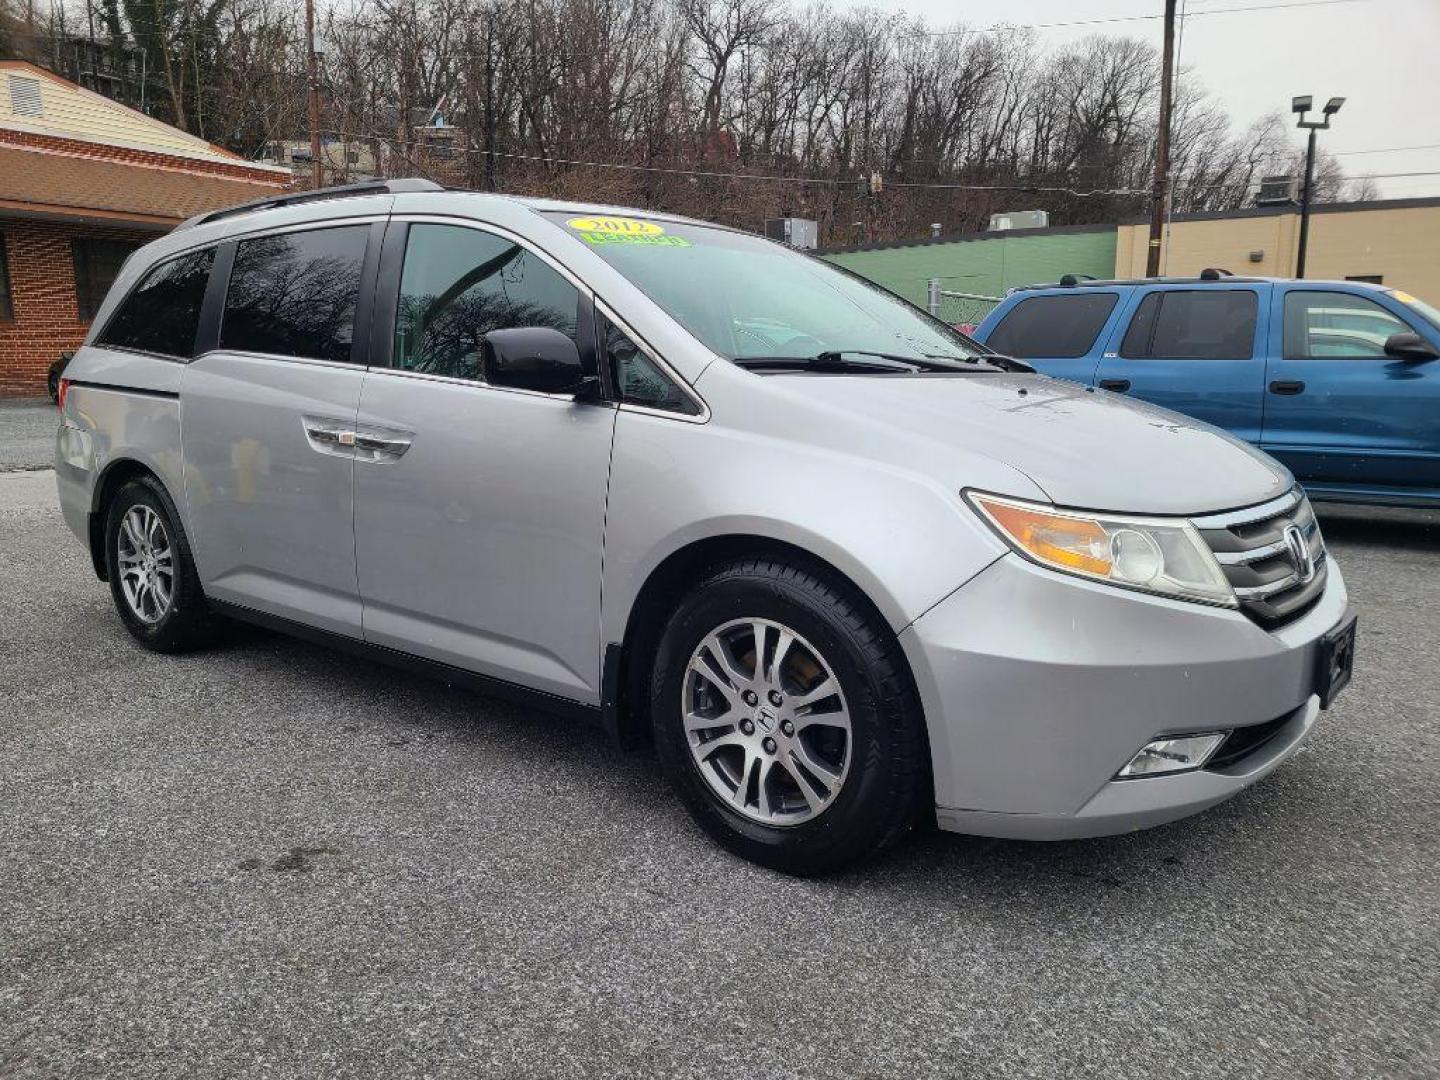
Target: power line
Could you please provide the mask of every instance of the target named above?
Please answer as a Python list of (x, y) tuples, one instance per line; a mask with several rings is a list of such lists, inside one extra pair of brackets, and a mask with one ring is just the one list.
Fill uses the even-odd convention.
[[(540, 155), (495, 151), (494, 157), (564, 166), (643, 172), (705, 178), (807, 184), (827, 186), (842, 186), (856, 184), (856, 178), (817, 177), (703, 170), (609, 162), (597, 162)], [(913, 189), (1041, 193), (1063, 194), (1078, 197), (1144, 195), (1144, 190), (1125, 188), (1079, 190), (1064, 186), (1024, 184), (977, 184), (886, 181), (889, 187)], [(393, 146), (404, 146), (399, 141), (388, 137), (327, 129), (326, 134), (356, 141), (377, 141)], [(466, 147), (446, 148), (449, 153), (484, 154), (485, 150)]]
[[(544, 164), (715, 179), (806, 184), (821, 186), (843, 186), (855, 184), (856, 178), (779, 175), (581, 160), (543, 155), (495, 151), (495, 157)], [(1149, 194), (1145, 189), (1124, 187), (1081, 190), (1069, 186), (1023, 183), (999, 184), (952, 183), (886, 180), (886, 186), (903, 189), (1061, 194), (1073, 197), (1140, 196)], [(324, 128), (325, 134), (353, 141), (378, 142), (403, 149), (404, 144), (392, 137)], [(1440, 170), (1361, 174), (1343, 177), (1347, 180), (1410, 178), (1440, 176)], [(484, 155), (483, 148), (447, 147), (447, 153)], [(1217, 190), (1231, 185), (1223, 184), (1184, 185), (1187, 191)], [(419, 169), (424, 166), (407, 156), (407, 161)], [(423, 150), (423, 144), (416, 144), (416, 148)]]
[[(1028, 29), (1047, 29), (1070, 28), (1156, 20), (1163, 19), (1163, 14), (1122, 16), (1044, 23), (1018, 24), (995, 24), (987, 27), (961, 28), (946, 31), (918, 32), (916, 36), (940, 37), (949, 36), (960, 36), (970, 33), (1008, 33)], [(1187, 19), (1216, 15), (1296, 8), (1328, 6), (1349, 3), (1366, 2), (1370, 0), (1290, 0), (1286, 2), (1188, 12)]]
[(1419, 151), (1440, 149), (1440, 144), (1428, 144), (1424, 145), (1381, 148), (1335, 152), (1331, 152), (1331, 156), (1349, 156), (1408, 151)]

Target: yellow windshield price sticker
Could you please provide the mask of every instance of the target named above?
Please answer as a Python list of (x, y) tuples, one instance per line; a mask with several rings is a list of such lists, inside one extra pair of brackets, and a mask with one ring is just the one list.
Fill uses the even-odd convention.
[(691, 247), (690, 241), (684, 238), (666, 234), (662, 226), (654, 222), (630, 218), (629, 217), (580, 217), (569, 219), (567, 225), (578, 232), (584, 241), (594, 246), (610, 244), (625, 244), (641, 246), (682, 247)]

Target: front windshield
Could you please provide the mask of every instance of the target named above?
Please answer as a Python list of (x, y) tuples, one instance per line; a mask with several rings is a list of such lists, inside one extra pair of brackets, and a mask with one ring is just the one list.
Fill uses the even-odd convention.
[(1391, 290), (1391, 296), (1418, 312), (1435, 326), (1440, 329), (1440, 309), (1408, 293), (1398, 290)]
[(806, 359), (829, 353), (884, 354), (918, 359), (965, 360), (984, 355), (984, 351), (942, 323), (895, 296), (821, 260), (806, 256), (761, 238), (716, 227), (546, 211), (546, 215), (577, 236), (716, 353), (737, 361), (765, 358)]

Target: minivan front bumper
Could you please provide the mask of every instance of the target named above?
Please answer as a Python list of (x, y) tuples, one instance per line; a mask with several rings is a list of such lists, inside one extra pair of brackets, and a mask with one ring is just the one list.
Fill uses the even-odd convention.
[[(1151, 596), (1063, 575), (1011, 555), (1001, 558), (906, 629), (901, 635), (926, 711), (934, 772), (937, 818), (942, 828), (981, 835), (1052, 840), (1123, 832), (1171, 821), (1224, 801), (1266, 775), (1300, 747), (1320, 711), (1315, 686), (1321, 638), (1345, 618), (1348, 600), (1340, 568), (1331, 560), (1325, 590), (1308, 612), (1281, 628), (1268, 632), (1238, 611)], [(1219, 767), (1132, 779), (1114, 778), (1140, 748), (1158, 736), (1231, 730), (1267, 724), (1274, 733), (1248, 753)]]

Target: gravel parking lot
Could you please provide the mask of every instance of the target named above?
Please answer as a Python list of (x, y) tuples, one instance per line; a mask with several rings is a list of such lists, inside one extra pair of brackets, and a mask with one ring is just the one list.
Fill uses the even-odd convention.
[[(0, 474), (0, 1077), (285, 1076), (1170, 1077), (1420, 1077), (1440, 1074), (1440, 515), (1362, 510), (1329, 511), (1323, 523), (1362, 614), (1356, 680), (1296, 758), (1258, 788), (1200, 817), (1139, 835), (1039, 846), (928, 833), (868, 868), (824, 881), (791, 880), (736, 861), (704, 840), (658, 780), (651, 760), (613, 751), (596, 732), (261, 631), (240, 631), (221, 649), (177, 659), (151, 655), (130, 641), (58, 511), (49, 471)], [(21, 429), (2, 414), (0, 442)]]

